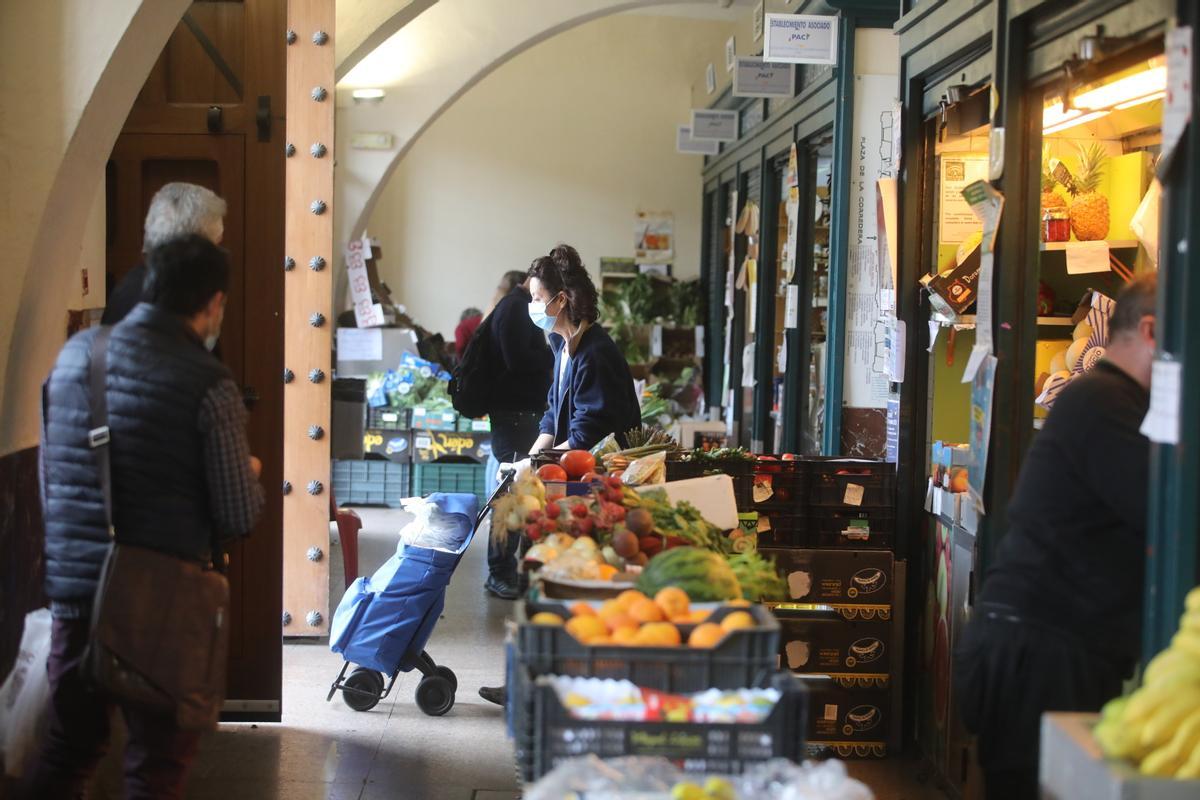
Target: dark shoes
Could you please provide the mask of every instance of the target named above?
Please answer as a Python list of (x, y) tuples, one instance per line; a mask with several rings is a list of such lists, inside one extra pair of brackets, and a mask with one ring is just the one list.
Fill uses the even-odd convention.
[(495, 575), (489, 575), (485, 583), (485, 589), (494, 596), (506, 600), (516, 600), (520, 595), (519, 588), (515, 579), (511, 579), (501, 578)]
[(481, 687), (478, 691), (480, 697), (489, 702), (504, 707), (506, 704), (507, 695), (505, 686), (497, 687)]

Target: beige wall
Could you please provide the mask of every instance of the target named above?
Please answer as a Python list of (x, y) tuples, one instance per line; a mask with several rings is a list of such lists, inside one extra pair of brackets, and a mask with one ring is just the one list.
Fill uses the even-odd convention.
[(600, 256), (632, 256), (633, 217), (637, 210), (663, 210), (675, 213), (676, 275), (698, 276), (701, 232), (702, 158), (674, 153), (675, 126), (689, 120), (694, 81), (702, 81), (709, 53), (723, 44), (731, 27), (725, 23), (639, 15), (621, 15), (591, 22), (545, 41), (505, 64), (464, 95), (436, 121), (408, 153), (387, 184), (366, 228), (383, 246), (382, 274), (396, 297), (425, 327), (451, 334), (465, 306), (486, 306), (502, 271), (523, 268), (561, 240), (577, 246), (595, 277)]
[(0, 240), (5, 244), (0, 273), (0, 456), (38, 443), (40, 385), (65, 337), (68, 308), (82, 306), (80, 268), (89, 268), (92, 293), (86, 300), (94, 302), (103, 292), (103, 205), (96, 200), (102, 190), (104, 164), (129, 110), (154, 61), (186, 7), (189, 0), (106, 0), (102, 14), (91, 0), (55, 0), (51, 2), (0, 2)]

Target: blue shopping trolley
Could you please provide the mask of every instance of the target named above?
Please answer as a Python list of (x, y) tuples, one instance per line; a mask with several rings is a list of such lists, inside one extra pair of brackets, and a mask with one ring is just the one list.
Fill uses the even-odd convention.
[(453, 552), (404, 545), (369, 578), (360, 577), (347, 589), (332, 619), (329, 648), (346, 660), (329, 691), (327, 702), (340, 690), (345, 704), (357, 711), (368, 711), (389, 695), (399, 674), (417, 668), (423, 676), (415, 691), (416, 704), (425, 713), (434, 717), (446, 714), (454, 706), (457, 678), (448, 667), (436, 664), (424, 648), (443, 609), (447, 584), (487, 514), (492, 501), (509, 488), (515, 473), (507, 472), (486, 504), (480, 509), (475, 494), (435, 493), (426, 498), (457, 521), (462, 536), (461, 545)]

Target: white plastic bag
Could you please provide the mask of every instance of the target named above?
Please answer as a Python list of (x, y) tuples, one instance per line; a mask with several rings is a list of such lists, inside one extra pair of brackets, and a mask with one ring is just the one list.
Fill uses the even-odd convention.
[(39, 609), (26, 615), (19, 651), (13, 668), (0, 688), (0, 753), (3, 757), (6, 775), (19, 778), (40, 742), (45, 722), (50, 689), (47, 672), (47, 664), (51, 642), (51, 612), (47, 609)]
[(414, 520), (400, 530), (399, 536), (403, 545), (436, 550), (455, 554), (461, 549), (465, 537), (465, 533), (469, 533), (469, 527), (465, 532), (460, 517), (444, 512), (435, 502), (419, 497), (401, 499), (402, 508), (414, 515)]

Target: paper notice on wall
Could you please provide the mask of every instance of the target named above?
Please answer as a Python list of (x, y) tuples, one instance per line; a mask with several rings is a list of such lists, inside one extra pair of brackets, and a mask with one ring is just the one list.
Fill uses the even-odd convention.
[(742, 388), (754, 388), (756, 384), (755, 375), (755, 344), (752, 342), (744, 346), (742, 354), (742, 375), (741, 384)]
[(352, 240), (347, 245), (344, 251), (346, 262), (348, 279), (357, 327), (366, 328), (382, 326), (385, 322), (382, 306), (373, 302), (366, 260), (370, 257), (371, 247), (368, 237), (364, 234), (361, 238)]
[(906, 322), (893, 317), (888, 319), (886, 350), (888, 356), (887, 371), (890, 381), (894, 383), (903, 383), (905, 378), (906, 344)]
[(635, 260), (646, 263), (665, 263), (672, 261), (674, 240), (673, 233), (673, 214), (668, 212), (636, 212), (634, 226)]
[(656, 324), (651, 327), (650, 344), (650, 356), (656, 358), (663, 356), (663, 330), (662, 325)]
[(986, 478), (994, 393), (994, 385), (997, 360), (995, 356), (985, 354), (972, 385), (970, 417), (970, 436), (969, 440), (971, 461), (968, 470), (968, 482), (970, 494), (977, 508), (983, 512), (982, 494)]
[(1107, 242), (1101, 241), (1069, 242), (1066, 252), (1066, 269), (1068, 274), (1106, 273), (1110, 272), (1109, 249)]
[(885, 408), (890, 390), (885, 361), (876, 360), (882, 337), (883, 294), (893, 285), (890, 271), (881, 270), (877, 192), (878, 180), (895, 175), (894, 130), (899, 121), (892, 116), (898, 97), (898, 80), (896, 75), (868, 74), (855, 77), (853, 137), (849, 189), (850, 226), (847, 271), (843, 405), (857, 408)]
[(971, 183), (988, 179), (988, 156), (969, 154), (958, 156), (944, 155), (940, 161), (939, 202), (939, 243), (944, 244), (959, 243), (980, 230), (980, 221), (963, 194), (963, 189)]
[(970, 183), (961, 193), (980, 223), (982, 231), (980, 270), (977, 288), (976, 313), (976, 340), (963, 382), (973, 380), (981, 358), (973, 351), (993, 352), (993, 326), (994, 244), (1005, 201), (1004, 195), (983, 180)]
[(880, 178), (876, 184), (877, 224), (879, 241), (880, 273), (884, 278), (883, 290), (881, 294), (881, 307), (885, 311), (895, 311), (895, 289), (898, 279), (898, 225), (897, 194), (898, 188), (896, 178)]
[(339, 361), (378, 361), (383, 358), (382, 337), (382, 330), (378, 328), (338, 328), (337, 333), (337, 353)]
[(795, 284), (787, 284), (786, 291), (784, 325), (784, 329), (794, 329), (798, 327), (799, 293), (799, 286)]
[(1152, 369), (1150, 406), (1139, 431), (1152, 442), (1175, 445), (1179, 443), (1180, 421), (1180, 406), (1182, 382), (1182, 363), (1161, 358), (1154, 361)]
[(696, 358), (705, 358), (705, 327), (699, 325), (694, 327), (694, 346)]
[(1166, 169), (1190, 119), (1192, 108), (1192, 58), (1191, 47), (1192, 27), (1177, 27), (1167, 32), (1165, 45), (1167, 64), (1167, 85), (1163, 116), (1162, 129), (1161, 155), (1158, 170), (1159, 178), (1163, 177)]

